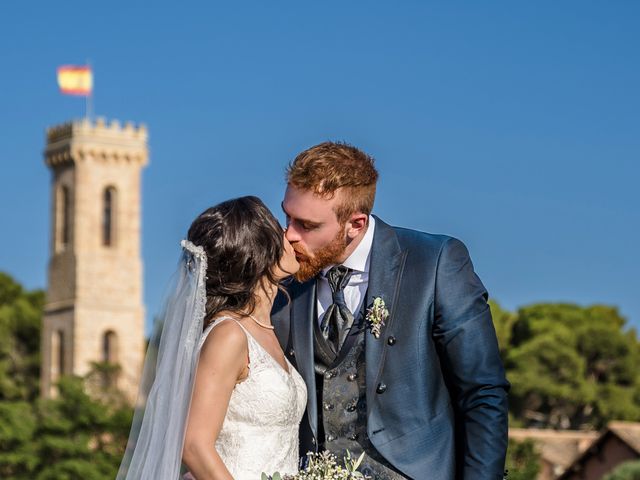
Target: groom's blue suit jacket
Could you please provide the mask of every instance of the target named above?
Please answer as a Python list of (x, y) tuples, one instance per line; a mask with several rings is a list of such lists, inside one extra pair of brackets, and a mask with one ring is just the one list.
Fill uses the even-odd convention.
[[(509, 386), (503, 370), (485, 288), (475, 273), (466, 246), (455, 238), (392, 227), (376, 218), (367, 295), (364, 304), (370, 307), (375, 297), (383, 297), (390, 314), (379, 338), (367, 333), (365, 339), (367, 430), (372, 444), (391, 464), (410, 478), (434, 480), (465, 479), (502, 479), (507, 443), (507, 393)], [(272, 316), (281, 345), (306, 382), (309, 394), (306, 413), (301, 425), (301, 450), (315, 450), (318, 429), (313, 347), (313, 323), (315, 319), (315, 280), (288, 285), (290, 302), (282, 295), (277, 299)]]

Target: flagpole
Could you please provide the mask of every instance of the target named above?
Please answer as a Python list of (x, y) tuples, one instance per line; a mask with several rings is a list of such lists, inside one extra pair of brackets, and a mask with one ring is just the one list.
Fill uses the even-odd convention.
[(87, 59), (86, 63), (89, 68), (92, 80), (92, 84), (89, 93), (86, 97), (85, 110), (85, 117), (91, 122), (93, 114), (93, 71), (91, 63), (89, 59)]

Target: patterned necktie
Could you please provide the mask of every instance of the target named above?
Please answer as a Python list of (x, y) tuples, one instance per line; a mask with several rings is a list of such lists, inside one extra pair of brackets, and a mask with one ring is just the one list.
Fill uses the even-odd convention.
[(348, 283), (353, 271), (342, 265), (336, 265), (329, 270), (326, 275), (332, 294), (333, 303), (328, 307), (321, 323), (321, 330), (323, 335), (333, 347), (334, 353), (338, 353), (348, 330), (351, 326), (354, 318), (352, 313), (347, 306), (344, 297), (344, 289)]

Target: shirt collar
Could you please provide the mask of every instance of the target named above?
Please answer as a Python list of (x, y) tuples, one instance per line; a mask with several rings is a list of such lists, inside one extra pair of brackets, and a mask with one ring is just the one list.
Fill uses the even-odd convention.
[[(369, 223), (364, 236), (359, 244), (352, 253), (342, 264), (356, 272), (368, 272), (370, 267), (370, 254), (373, 242), (375, 226), (375, 220), (373, 216), (369, 215)], [(324, 276), (333, 265), (331, 265), (322, 270)]]

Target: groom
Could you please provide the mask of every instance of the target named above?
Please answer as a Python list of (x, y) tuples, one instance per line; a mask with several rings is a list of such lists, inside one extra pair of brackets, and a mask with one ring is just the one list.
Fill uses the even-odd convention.
[(287, 218), (286, 237), (294, 247), (301, 269), (288, 288), (289, 300), (281, 294), (271, 315), (282, 348), (305, 380), (309, 392), (306, 412), (300, 427), (301, 452), (327, 450), (341, 459), (348, 449), (354, 457), (366, 453), (360, 472), (376, 479), (502, 479), (507, 441), (507, 384), (484, 287), (475, 273), (465, 245), (455, 238), (392, 227), (371, 214), (378, 175), (370, 156), (348, 144), (325, 142), (300, 153), (287, 169), (287, 187), (282, 206)]

